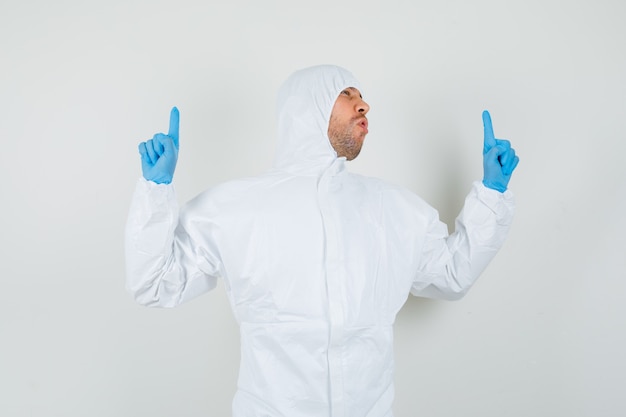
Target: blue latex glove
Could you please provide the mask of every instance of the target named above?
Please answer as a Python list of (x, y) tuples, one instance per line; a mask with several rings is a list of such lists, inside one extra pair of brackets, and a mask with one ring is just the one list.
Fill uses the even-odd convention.
[(487, 187), (502, 192), (506, 191), (509, 182), (513, 171), (519, 163), (519, 159), (516, 155), (508, 140), (496, 139), (494, 136), (492, 124), (490, 115), (488, 111), (484, 111), (482, 115), (484, 127), (484, 137), (483, 160), (484, 173), (483, 184)]
[(160, 184), (168, 184), (172, 181), (178, 157), (179, 143), (179, 112), (177, 108), (173, 107), (170, 114), (170, 121), (168, 134), (159, 133), (155, 134), (153, 138), (145, 142), (139, 143), (139, 152), (141, 156), (142, 170), (145, 179)]

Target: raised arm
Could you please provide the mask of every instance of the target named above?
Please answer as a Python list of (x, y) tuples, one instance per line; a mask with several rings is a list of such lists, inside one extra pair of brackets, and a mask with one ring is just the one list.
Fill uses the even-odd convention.
[(215, 260), (207, 261), (207, 252), (192, 236), (194, 232), (179, 214), (179, 208), (172, 181), (177, 161), (179, 145), (179, 112), (177, 108), (173, 108), (170, 114), (170, 124), (168, 134), (158, 133), (151, 139), (139, 145), (143, 176), (137, 183), (131, 204), (126, 227), (125, 241), (126, 263), (126, 288), (141, 305), (163, 307), (173, 307), (197, 296), (215, 287), (218, 273)]
[(484, 132), (483, 161), (484, 169), (483, 182), (476, 181), (467, 197), (463, 208), (456, 220), (454, 233), (448, 236), (446, 226), (434, 215), (424, 244), (422, 261), (411, 291), (414, 295), (445, 299), (459, 299), (465, 295), (502, 246), (507, 236), (513, 218), (514, 206), (513, 195), (507, 188), (512, 173), (519, 161), (509, 141), (495, 138), (489, 113), (486, 110), (483, 114)]

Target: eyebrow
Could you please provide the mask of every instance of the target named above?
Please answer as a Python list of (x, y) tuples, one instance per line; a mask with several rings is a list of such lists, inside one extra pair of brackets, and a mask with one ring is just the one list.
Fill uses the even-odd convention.
[(344, 91), (348, 90), (352, 92), (357, 92), (359, 93), (359, 97), (362, 99), (363, 98), (359, 91), (354, 87), (348, 87), (341, 91)]

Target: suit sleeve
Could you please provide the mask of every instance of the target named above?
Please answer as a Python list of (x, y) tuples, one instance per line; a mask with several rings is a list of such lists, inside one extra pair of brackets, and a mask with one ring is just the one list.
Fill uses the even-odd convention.
[(173, 186), (169, 184), (156, 184), (141, 178), (137, 182), (127, 220), (125, 236), (126, 274), (126, 288), (139, 304), (154, 307), (173, 307), (192, 299), (214, 288), (220, 275), (219, 260), (205, 243), (194, 237), (193, 221), (184, 221), (194, 215), (184, 210), (180, 213)]
[(514, 213), (514, 195), (508, 190), (503, 193), (487, 188), (477, 180), (466, 198), (463, 208), (456, 220), (454, 233), (448, 236), (447, 226), (435, 216), (429, 221), (428, 230), (421, 251), (419, 265), (411, 290), (413, 295), (439, 299), (456, 300), (464, 296), (503, 245), (508, 234)]

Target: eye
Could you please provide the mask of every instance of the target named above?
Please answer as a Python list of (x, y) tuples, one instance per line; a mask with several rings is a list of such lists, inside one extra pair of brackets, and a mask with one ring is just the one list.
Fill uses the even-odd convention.
[(350, 91), (346, 89), (347, 90), (343, 90), (342, 93), (343, 94), (349, 96), (350, 96)]

